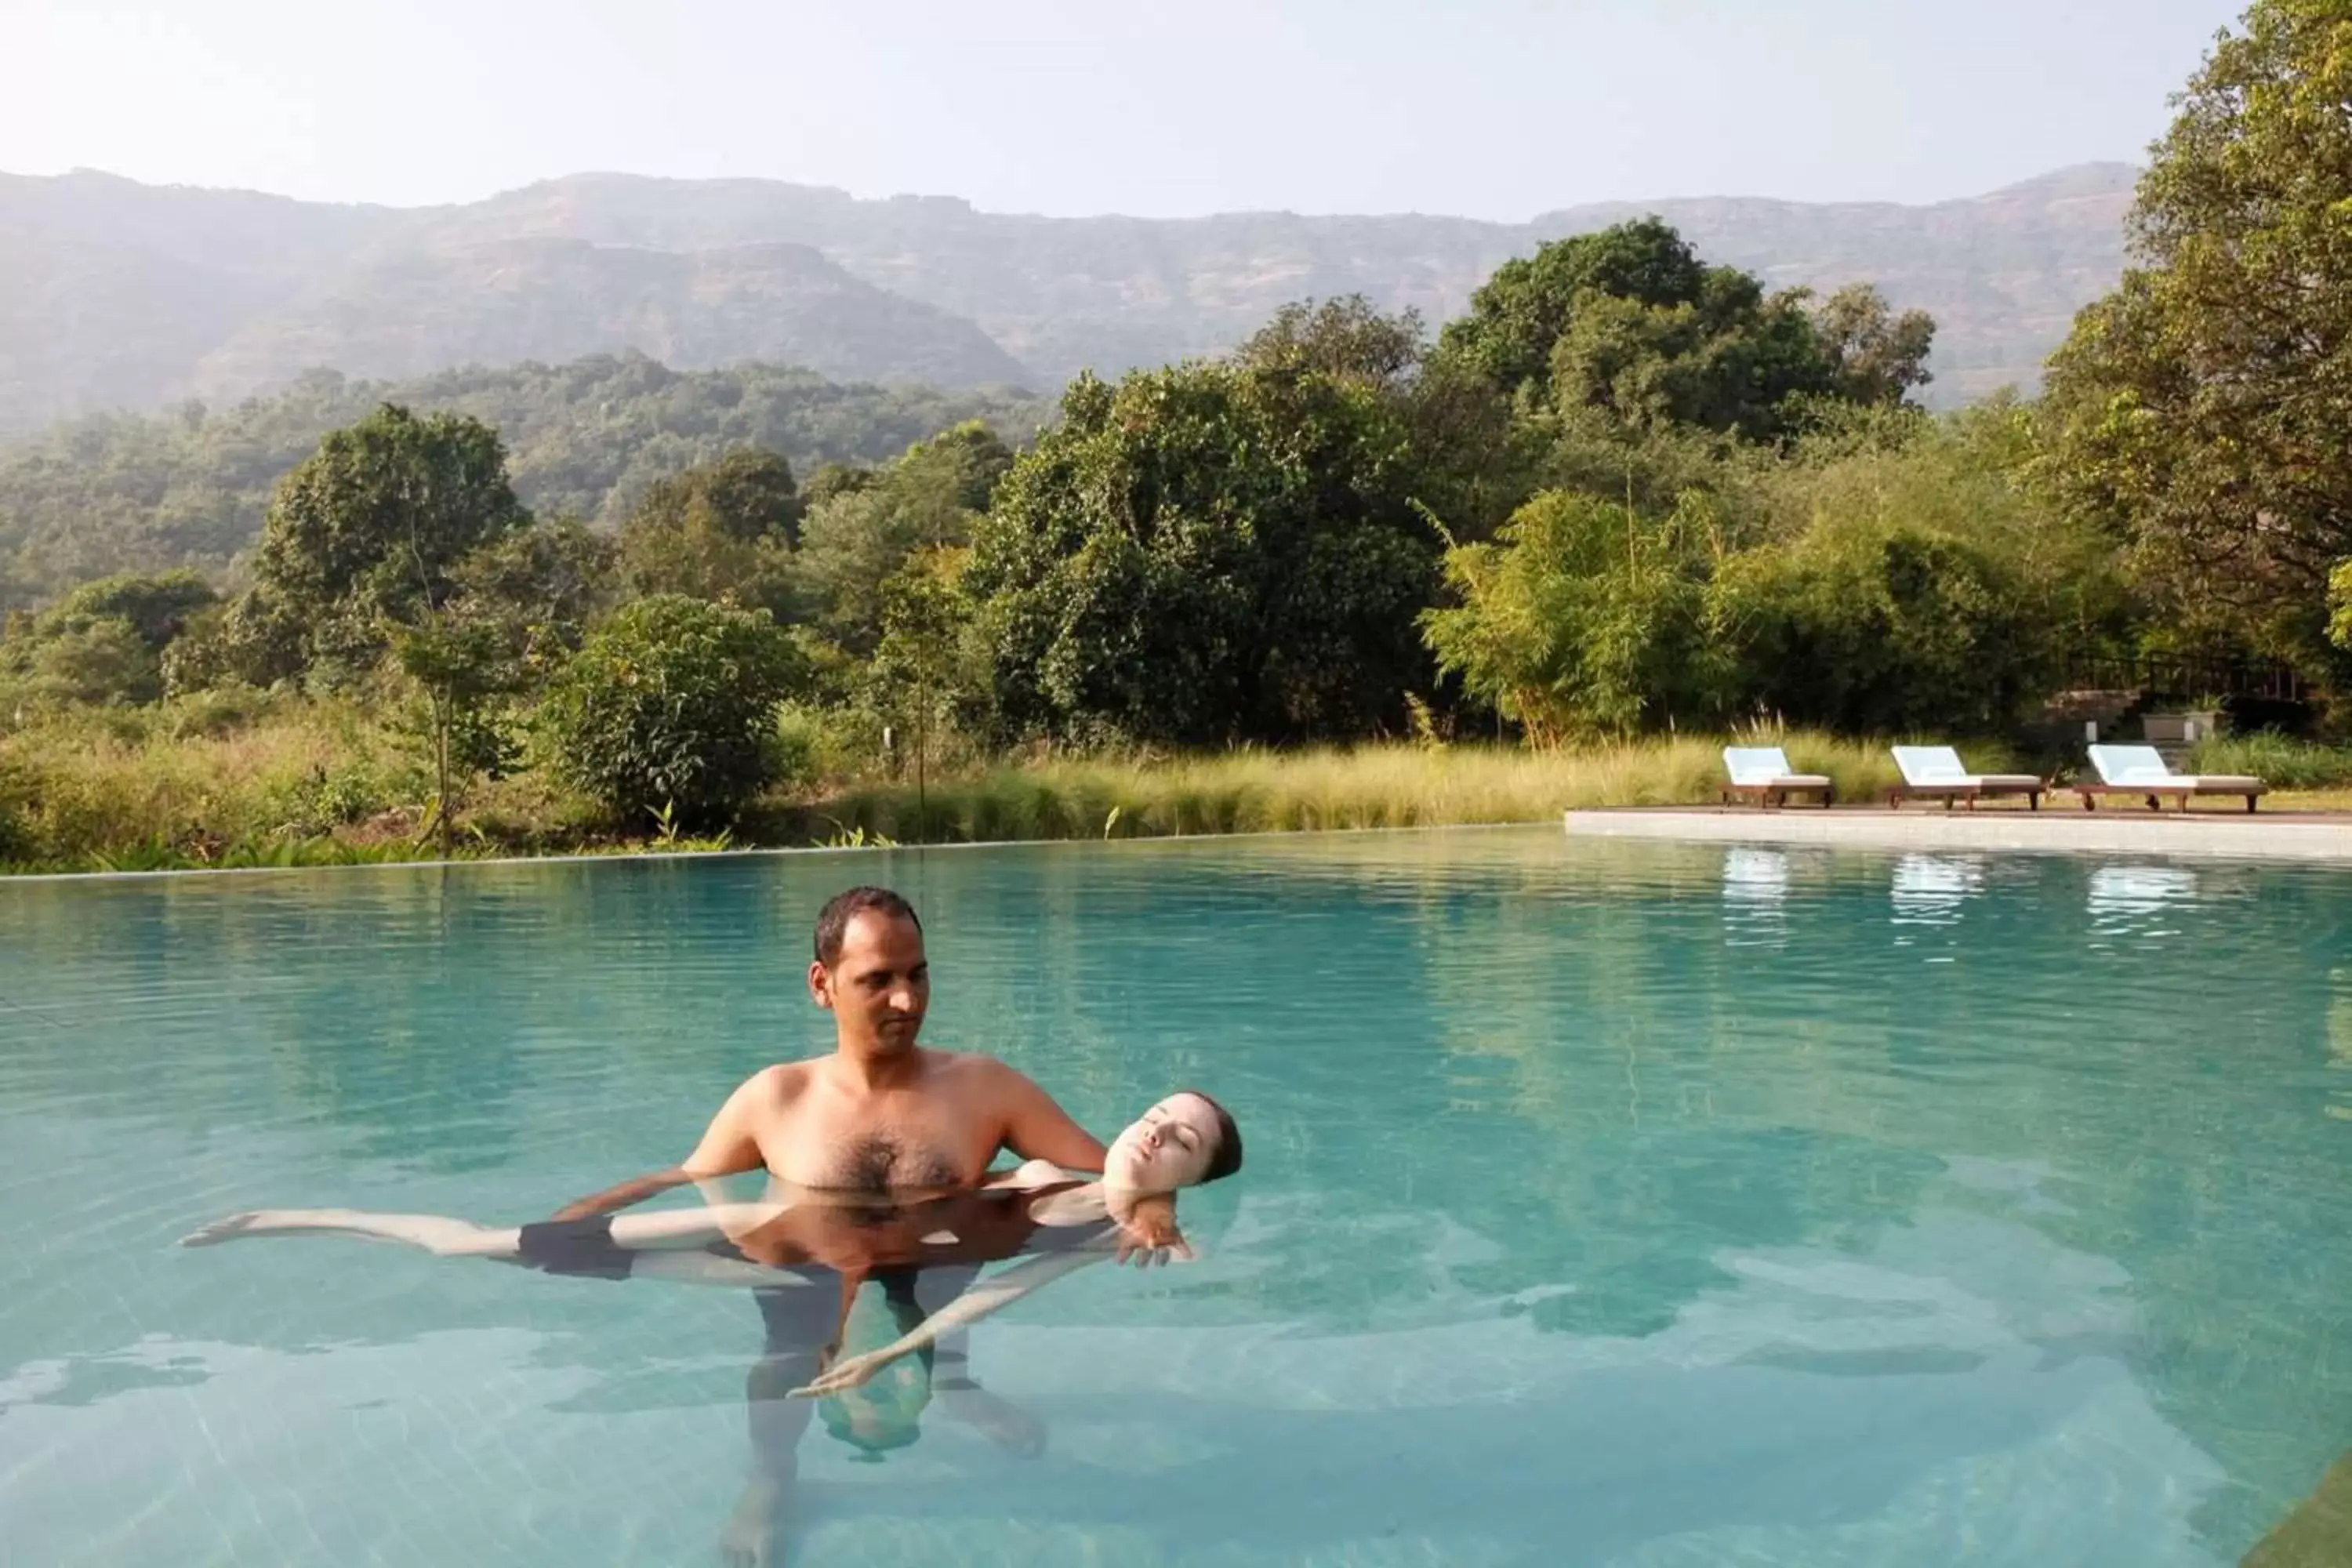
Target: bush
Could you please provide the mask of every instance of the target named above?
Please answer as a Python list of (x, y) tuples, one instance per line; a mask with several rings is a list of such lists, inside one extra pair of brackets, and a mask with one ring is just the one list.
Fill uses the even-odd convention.
[(1620, 735), (1712, 719), (1722, 711), (1733, 673), (1711, 637), (1706, 601), (1713, 518), (1706, 503), (1694, 497), (1661, 521), (1590, 496), (1548, 490), (1515, 513), (1493, 542), (1449, 551), (1444, 572), (1461, 604), (1423, 614), (1424, 634), (1444, 671), (1460, 677), (1465, 692), (1517, 722), (1539, 743), (1599, 734)]
[(2253, 774), (2279, 789), (2322, 789), (2352, 786), (2352, 746), (2333, 746), (2299, 742), (2273, 732), (2209, 739), (2194, 747), (2185, 766), (2190, 772), (2221, 774)]
[(773, 720), (776, 704), (803, 682), (804, 665), (791, 641), (764, 611), (744, 611), (670, 594), (630, 604), (590, 637), (556, 682), (543, 714), (560, 774), (619, 818), (667, 810), (687, 824), (722, 820), (777, 777), (780, 761)]

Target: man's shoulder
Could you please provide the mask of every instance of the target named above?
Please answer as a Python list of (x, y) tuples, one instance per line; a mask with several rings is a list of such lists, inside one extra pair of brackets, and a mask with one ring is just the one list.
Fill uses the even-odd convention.
[(945, 1079), (951, 1079), (972, 1085), (1013, 1088), (1031, 1082), (1025, 1075), (1002, 1060), (981, 1053), (929, 1049), (929, 1071)]
[(772, 1064), (755, 1073), (746, 1080), (740, 1091), (756, 1098), (775, 1101), (784, 1101), (797, 1097), (809, 1083), (814, 1064), (806, 1059)]

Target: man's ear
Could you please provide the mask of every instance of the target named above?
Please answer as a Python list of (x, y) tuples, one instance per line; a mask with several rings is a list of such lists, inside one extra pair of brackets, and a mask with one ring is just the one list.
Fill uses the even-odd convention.
[(813, 961), (809, 967), (807, 978), (810, 994), (817, 1005), (830, 1010), (833, 1005), (829, 973), (822, 963)]

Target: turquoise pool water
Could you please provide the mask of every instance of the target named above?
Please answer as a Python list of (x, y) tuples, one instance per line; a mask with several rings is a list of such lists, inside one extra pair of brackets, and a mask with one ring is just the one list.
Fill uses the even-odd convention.
[(818, 1423), (804, 1435), (792, 1561), (815, 1563), (2233, 1564), (2352, 1442), (2352, 878), (2314, 870), (1570, 843), (1554, 830), (0, 885), (0, 1563), (670, 1564), (714, 1562), (751, 1463), (743, 1394), (761, 1326), (748, 1300), (685, 1285), (561, 1278), (334, 1238), (174, 1248), (194, 1224), (247, 1206), (341, 1205), (519, 1221), (685, 1152), (724, 1090), (756, 1066), (826, 1042), (797, 977), (814, 906), (849, 880), (893, 881), (923, 910), (939, 980), (929, 1038), (1010, 1057), (1105, 1135), (1169, 1087), (1197, 1081), (1237, 1111), (1248, 1168), (1183, 1204), (1202, 1261), (1152, 1273), (1089, 1269), (974, 1333), (973, 1372), (1045, 1450), (1024, 1458), (933, 1403), (917, 1442), (869, 1464)]

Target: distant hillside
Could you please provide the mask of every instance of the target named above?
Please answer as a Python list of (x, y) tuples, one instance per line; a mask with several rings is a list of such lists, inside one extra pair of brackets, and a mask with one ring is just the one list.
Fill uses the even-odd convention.
[(0, 609), (34, 605), (68, 584), (120, 570), (192, 566), (217, 574), (255, 541), (273, 486), (331, 429), (356, 421), (383, 400), (474, 414), (502, 431), (518, 491), (534, 509), (614, 523), (651, 481), (748, 443), (783, 452), (803, 477), (822, 461), (875, 462), (966, 419), (984, 419), (1009, 439), (1026, 439), (1049, 412), (1047, 404), (1011, 395), (836, 384), (806, 371), (758, 364), (683, 374), (639, 356), (452, 372), (405, 383), (363, 382), (317, 372), (279, 395), (217, 411), (194, 403), (154, 416), (98, 416), (65, 424), (0, 453)]
[(1288, 300), (1353, 292), (1444, 321), (1500, 262), (1550, 239), (1653, 210), (1684, 228), (1707, 256), (1759, 269), (1781, 285), (1875, 279), (1897, 305), (1926, 307), (1939, 319), (1937, 398), (1952, 402), (2012, 381), (2031, 384), (2075, 311), (2118, 277), (2133, 169), (2091, 164), (1978, 198), (1924, 206), (1801, 204), (1749, 199), (1664, 201), (1572, 208), (1515, 226), (1434, 216), (1331, 217), (1238, 213), (1193, 220), (1060, 219), (980, 213), (957, 198), (855, 199), (835, 190), (763, 181), (675, 181), (585, 174), (458, 206), (404, 210), (303, 203), (244, 193), (152, 187), (94, 173), (44, 179), (0, 175), (0, 430), (28, 428), (66, 414), (269, 390), (312, 365), (399, 376), (450, 366), (636, 350), (686, 369), (767, 358), (805, 364), (835, 378), (1053, 389), (1083, 366), (1114, 372), (1231, 347)]

